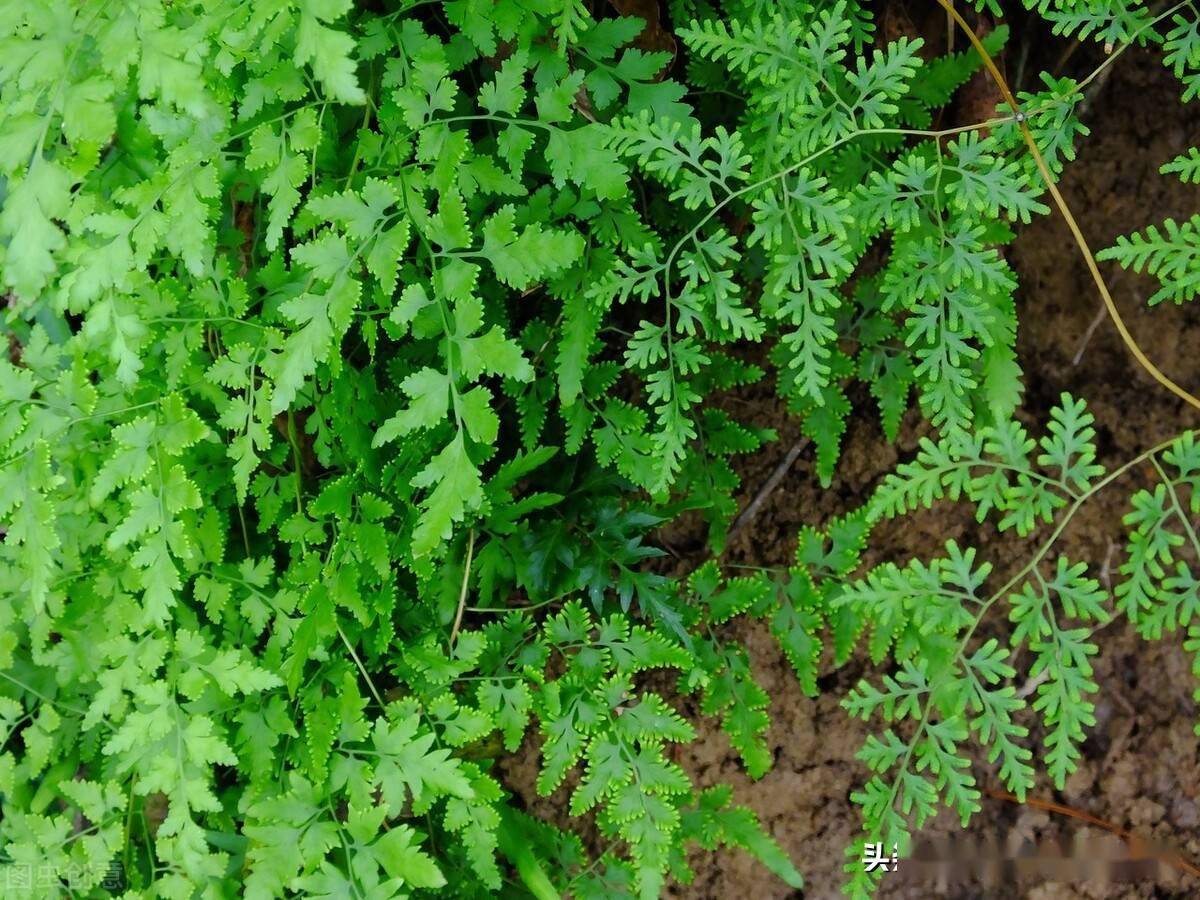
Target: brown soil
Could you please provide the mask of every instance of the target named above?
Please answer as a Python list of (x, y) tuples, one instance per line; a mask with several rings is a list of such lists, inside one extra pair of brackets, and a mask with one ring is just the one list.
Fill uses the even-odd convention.
[[(752, 653), (756, 674), (772, 698), (770, 741), (777, 759), (773, 770), (756, 783), (746, 778), (720, 730), (708, 722), (682, 762), (702, 783), (731, 782), (739, 802), (751, 806), (805, 874), (807, 889), (793, 893), (746, 855), (732, 852), (696, 857), (697, 880), (675, 892), (685, 898), (831, 898), (839, 896), (844, 849), (860, 828), (849, 795), (866, 777), (855, 756), (869, 729), (846, 715), (837, 704), (869, 667), (857, 660), (838, 671), (826, 664), (819, 699), (805, 697), (770, 635), (754, 623), (734, 626)], [(1084, 747), (1084, 762), (1061, 793), (1043, 778), (1035, 797), (1066, 804), (1200, 861), (1200, 767), (1191, 663), (1179, 637), (1147, 644), (1120, 620), (1099, 632), (1097, 723)], [(1025, 227), (1008, 256), (1021, 279), (1019, 351), (1028, 389), (1022, 415), (1036, 426), (1064, 390), (1087, 400), (1097, 419), (1102, 461), (1112, 467), (1197, 422), (1198, 415), (1160, 387), (1134, 363), (1107, 317), (1091, 330), (1103, 307), (1063, 220), (1054, 214)], [(1094, 249), (1110, 245), (1117, 236), (1169, 216), (1186, 218), (1200, 206), (1200, 189), (1157, 174), (1159, 166), (1200, 140), (1200, 121), (1179, 100), (1179, 85), (1151, 52), (1129, 51), (1090, 102), (1085, 120), (1092, 130), (1061, 187)], [(856, 507), (897, 460), (911, 457), (918, 433), (911, 420), (898, 447), (888, 446), (869, 414), (852, 420), (833, 490), (821, 491), (806, 453), (728, 550), (729, 561), (758, 565), (788, 565), (799, 528)], [(1053, 883), (1034, 879), (944, 884), (889, 880), (880, 895), (891, 898), (1200, 898), (1200, 881), (1165, 867), (1160, 875), (1119, 883), (1100, 875), (1088, 881)], [(1135, 340), (1163, 371), (1194, 392), (1200, 387), (1200, 308), (1146, 307), (1153, 284), (1108, 265), (1105, 273)], [(946, 503), (933, 512), (894, 522), (872, 536), (874, 560), (934, 556), (948, 538), (975, 545), (995, 563), (994, 584), (1021, 565), (1044, 535), (1024, 540), (976, 525), (968, 510)], [(1083, 508), (1057, 548), (1071, 559), (1089, 561), (1105, 583), (1123, 558), (1121, 521), (1130, 491), (1147, 477), (1133, 472)], [(1103, 831), (1070, 818), (986, 797), (967, 834), (979, 841), (1029, 840), (1040, 846), (1102, 836)], [(739, 399), (738, 412), (748, 420), (778, 428), (781, 438), (742, 466), (745, 505), (794, 442), (798, 432), (765, 385)], [(924, 833), (956, 835), (958, 822), (943, 815)], [(992, 767), (982, 763), (975, 769), (982, 787), (1000, 788)], [(1082, 49), (1069, 68), (1086, 72), (1097, 62)]]
[[(805, 697), (773, 638), (756, 622), (729, 626), (751, 651), (756, 676), (772, 698), (769, 739), (776, 765), (759, 781), (750, 781), (715, 721), (692, 715), (700, 735), (678, 758), (700, 785), (731, 782), (737, 801), (752, 808), (806, 876), (807, 888), (794, 893), (741, 851), (694, 856), (695, 882), (672, 890), (678, 898), (832, 898), (840, 896), (844, 849), (859, 832), (858, 814), (848, 797), (865, 779), (865, 768), (854, 759), (869, 729), (837, 705), (859, 678), (878, 674), (860, 656), (838, 671), (826, 660), (818, 699)], [(1147, 644), (1119, 620), (1099, 631), (1097, 722), (1084, 746), (1084, 762), (1061, 793), (1043, 778), (1033, 796), (1073, 807), (1200, 862), (1200, 740), (1192, 732), (1197, 718), (1191, 662), (1179, 636)], [(1063, 390), (1087, 400), (1097, 419), (1101, 461), (1111, 467), (1197, 423), (1199, 415), (1169, 394), (1136, 366), (1107, 317), (1092, 328), (1103, 307), (1064, 222), (1055, 213), (1025, 227), (1007, 255), (1019, 275), (1020, 355), (1027, 389), (1022, 415), (1037, 431)], [(1091, 129), (1061, 186), (1094, 250), (1165, 216), (1185, 218), (1200, 207), (1200, 189), (1157, 174), (1160, 165), (1200, 141), (1200, 119), (1179, 101), (1180, 86), (1152, 52), (1130, 50), (1115, 65), (1110, 76), (1089, 98), (1085, 120)], [(807, 449), (726, 552), (727, 561), (753, 565), (788, 566), (798, 530), (859, 506), (882, 476), (913, 453), (921, 430), (918, 415), (910, 415), (898, 447), (885, 442), (869, 401), (851, 423), (833, 488), (820, 488)], [(886, 898), (1031, 898), (1037, 900), (1200, 897), (1200, 880), (1166, 868), (1158, 875), (1117, 883), (1100, 874), (1091, 880), (1057, 884), (1032, 878), (946, 884), (889, 876), (881, 893)], [(992, 583), (997, 586), (1026, 560), (1046, 532), (1025, 540), (976, 524), (968, 508), (947, 503), (930, 512), (883, 525), (873, 536), (869, 562), (936, 556), (948, 538), (976, 546), (995, 566)], [(1138, 344), (1170, 376), (1192, 391), (1200, 390), (1200, 307), (1146, 307), (1153, 283), (1105, 265), (1109, 285)], [(1147, 472), (1132, 472), (1085, 506), (1058, 544), (1059, 553), (1092, 563), (1091, 573), (1107, 584), (1124, 557), (1121, 522), (1131, 490), (1148, 481)], [(1102, 831), (1061, 815), (986, 797), (966, 836), (997, 843), (1029, 841), (1041, 848), (1104, 835)], [(799, 436), (766, 381), (729, 400), (739, 419), (778, 429), (780, 440), (740, 463), (744, 507)], [(1040, 69), (1055, 69), (1066, 45), (1035, 37), (1025, 65), (1013, 59), (1019, 48), (1011, 45), (1006, 68), (1030, 90)], [(1086, 73), (1099, 63), (1099, 51), (1084, 47), (1071, 54), (1062, 72)], [(531, 754), (505, 765), (509, 784), (529, 783), (533, 771)], [(962, 834), (957, 821), (944, 814), (923, 832), (926, 836)], [(978, 759), (975, 771), (982, 788), (1000, 788), (993, 767)], [(693, 534), (672, 535), (672, 546), (687, 546)], [(986, 628), (1004, 632), (1003, 611)], [(1034, 726), (1029, 742), (1038, 754), (1040, 734)]]

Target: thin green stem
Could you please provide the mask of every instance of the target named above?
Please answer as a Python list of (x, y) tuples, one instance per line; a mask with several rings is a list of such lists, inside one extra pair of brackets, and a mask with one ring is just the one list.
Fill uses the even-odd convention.
[(361, 660), (356, 651), (339, 624), (335, 624), (338, 634), (353, 660), (360, 673), (364, 679), (372, 695), (381, 709), (386, 709), (387, 705)]
[[(966, 630), (957, 648), (956, 657), (961, 659), (976, 630), (994, 604), (1002, 598), (1007, 596), (1037, 568), (1057, 542), (1074, 517), (1089, 500), (1132, 469), (1146, 461), (1151, 460), (1177, 440), (1178, 436), (1162, 442), (1136, 456), (1102, 478), (1077, 498), (1059, 520), (1054, 529), (1028, 562), (985, 601), (979, 607), (970, 626)], [(923, 703), (921, 717), (897, 770), (901, 773), (906, 771), (933, 712), (932, 696), (937, 685), (931, 685), (931, 698)], [(901, 781), (898, 776), (893, 782), (889, 798), (889, 808), (895, 805)]]
[(1173, 508), (1185, 531), (1195, 554), (1200, 560), (1200, 544), (1190, 518), (1186, 513), (1178, 495), (1173, 481), (1168, 475), (1157, 458), (1152, 458), (1152, 462), (1168, 492)]

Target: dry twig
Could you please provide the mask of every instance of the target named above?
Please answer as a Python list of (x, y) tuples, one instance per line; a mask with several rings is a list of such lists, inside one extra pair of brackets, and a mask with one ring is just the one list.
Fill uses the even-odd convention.
[(796, 460), (809, 442), (807, 438), (801, 438), (790, 449), (750, 502), (736, 517), (731, 525), (727, 534), (727, 538), (731, 538), (757, 515), (762, 504), (780, 483)]

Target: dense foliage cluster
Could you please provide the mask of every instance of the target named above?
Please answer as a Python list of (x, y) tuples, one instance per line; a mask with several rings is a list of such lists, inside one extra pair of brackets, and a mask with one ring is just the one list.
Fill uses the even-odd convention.
[[(1087, 82), (1055, 77), (983, 121), (948, 125), (954, 93), (984, 66), (975, 49), (941, 52), (914, 35), (886, 36), (867, 1), (673, 0), (657, 22), (584, 0), (0, 0), (0, 281), (6, 294), (0, 400), (0, 879), (11, 886), (34, 871), (37, 896), (256, 897), (657, 897), (669, 880), (688, 881), (691, 850), (742, 847), (795, 887), (798, 869), (727, 787), (697, 788), (672, 751), (697, 735), (677, 701), (686, 694), (721, 727), (753, 778), (769, 770), (767, 697), (728, 621), (762, 619), (812, 695), (820, 665), (847, 661), (863, 633), (872, 660), (895, 665), (845, 699), (849, 713), (889, 723), (865, 748), (864, 839), (900, 844), (942, 803), (969, 819), (980, 797), (963, 745), (977, 740), (1015, 794), (1045, 771), (1059, 785), (1075, 766), (1091, 712), (1090, 629), (1116, 611), (1152, 638), (1182, 627), (1200, 649), (1200, 583), (1192, 575), (1200, 452), (1189, 436), (1146, 453), (1162, 480), (1135, 495), (1115, 609), (1082, 563), (1050, 555), (1054, 540), (1080, 505), (1133, 463), (1104, 475), (1084, 403), (1065, 397), (1040, 441), (1018, 424), (1017, 277), (1001, 251), (1019, 225), (1050, 210), (1019, 126), (1028, 128), (1055, 177), (1087, 133), (1076, 112)], [(722, 550), (740, 486), (731, 461), (775, 437), (709, 401), (767, 376), (814, 446), (816, 476), (830, 483), (853, 398), (869, 397), (889, 441), (912, 406), (930, 436), (861, 509), (805, 529), (787, 571), (726, 572), (714, 558), (677, 580), (662, 574), (654, 529), (687, 510), (705, 519), (710, 550)], [(964, 499), (1021, 537), (1053, 528), (1021, 575), (991, 594), (982, 553), (950, 543), (943, 559), (859, 568), (874, 523), (944, 498)], [(1189, 3), (1158, 15), (1134, 0), (1026, 0), (1058, 32), (1110, 44), (1157, 43), (1191, 99), (1200, 84), (1200, 29)], [(1162, 281), (1154, 300), (1188, 301), (1200, 286), (1200, 222), (1153, 224), (1105, 253)], [(998, 601), (1008, 605), (1011, 640), (979, 639), (975, 627)], [(1044, 722), (1044, 765), (1025, 747), (1027, 705)], [(518, 752), (537, 767), (533, 786), (509, 778), (502, 760)], [(850, 847), (850, 891), (869, 894), (874, 881)], [(1195, 148), (1164, 169), (1200, 181)], [(1028, 704), (1011, 684), (1020, 663), (1038, 683)], [(1002, 23), (982, 39), (990, 55), (1008, 39)]]

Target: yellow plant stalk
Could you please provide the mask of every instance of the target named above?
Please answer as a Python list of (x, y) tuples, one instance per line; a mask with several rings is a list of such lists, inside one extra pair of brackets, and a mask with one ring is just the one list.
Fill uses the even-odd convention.
[(1200, 409), (1200, 400), (1166, 375), (1146, 356), (1130, 333), (1120, 314), (1097, 264), (1095, 257), (1067, 203), (1058, 189), (1014, 95), (991, 55), (955, 7), (952, 0), (937, 0), (969, 39), (1014, 115), (1014, 119), (1035, 162), (1041, 177), (1072, 234), (1111, 318), (1125, 344), (1138, 363), (1157, 381), (1177, 396), (1195, 408)]

